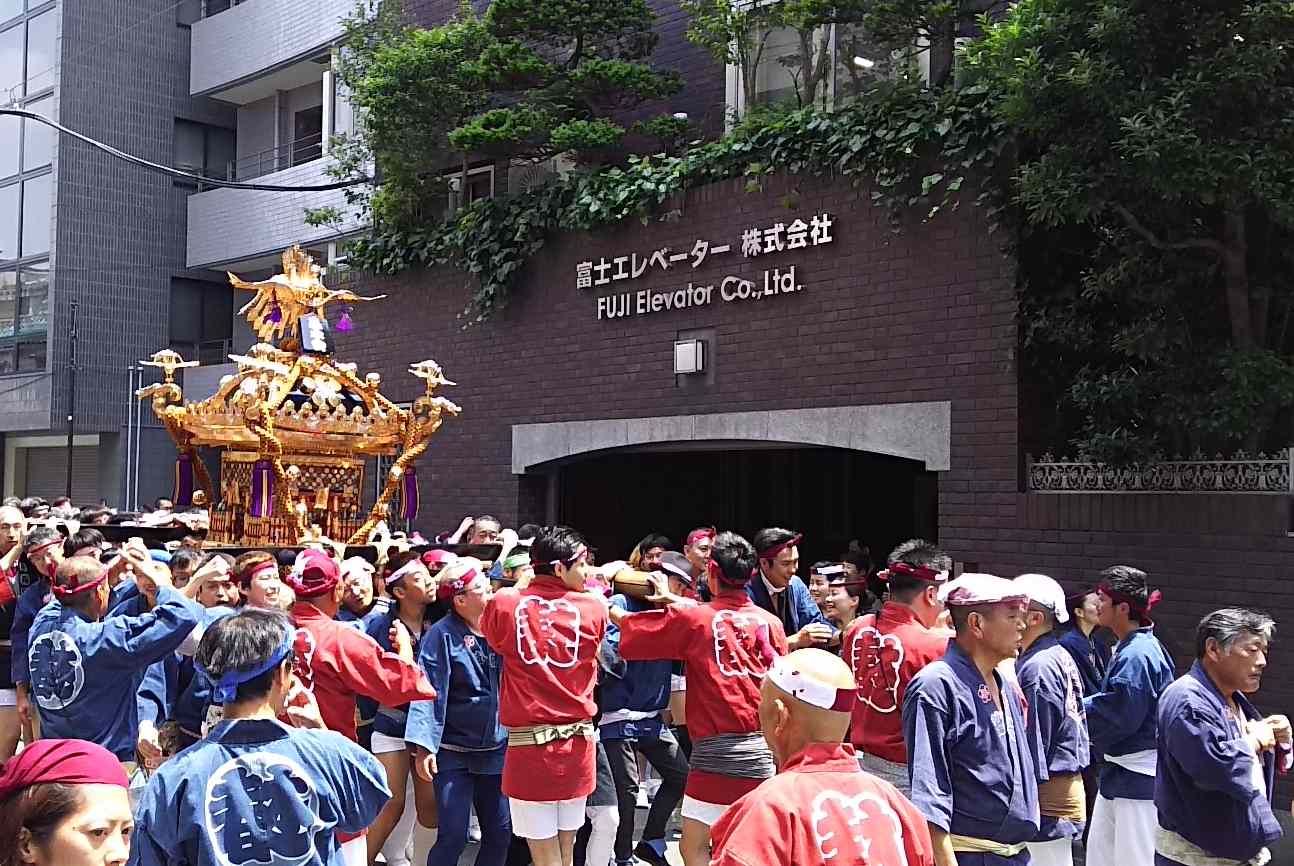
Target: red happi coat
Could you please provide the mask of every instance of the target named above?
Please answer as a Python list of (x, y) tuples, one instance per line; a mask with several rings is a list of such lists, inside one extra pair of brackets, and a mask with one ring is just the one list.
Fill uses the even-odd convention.
[(898, 763), (908, 763), (902, 728), (902, 704), (908, 685), (918, 672), (930, 663), (943, 657), (952, 632), (923, 625), (908, 606), (888, 601), (876, 616), (861, 617), (852, 624), (842, 640), (841, 654), (854, 673), (859, 692), (851, 723), (850, 740), (860, 751)]
[[(758, 714), (761, 682), (775, 655), (786, 655), (789, 646), (779, 618), (752, 603), (744, 590), (727, 590), (705, 605), (673, 605), (665, 609), (627, 615), (621, 622), (620, 653), (626, 661), (668, 659), (686, 663), (688, 732), (693, 741), (728, 733), (757, 733), (760, 729)], [(711, 804), (728, 805), (759, 784), (760, 780), (736, 778), (693, 770), (688, 775), (686, 795)]]
[(734, 803), (711, 829), (712, 866), (770, 866), (774, 864), (839, 864), (843, 866), (932, 866), (933, 848), (926, 819), (892, 785), (859, 770), (855, 752), (849, 744), (814, 743), (793, 757), (777, 775)]
[[(593, 696), (597, 678), (597, 653), (607, 625), (606, 604), (588, 593), (573, 591), (552, 575), (536, 575), (526, 590), (504, 589), (496, 593), (487, 605), (479, 628), (489, 644), (503, 659), (500, 693), (500, 722), (507, 728), (567, 724), (591, 720), (598, 710)], [(595, 788), (596, 745), (587, 737), (573, 737), (538, 746), (510, 746), (506, 751), (502, 788), (507, 796), (526, 801), (551, 802), (588, 796)]]
[(313, 692), (326, 726), (353, 741), (357, 740), (356, 721), (356, 695), (362, 695), (387, 706), (399, 706), (412, 701), (435, 699), (436, 693), (418, 665), (406, 663), (395, 654), (385, 651), (367, 634), (330, 618), (312, 604), (300, 601), (292, 607), (291, 614), (297, 626), (294, 659), (294, 671), (304, 687)]

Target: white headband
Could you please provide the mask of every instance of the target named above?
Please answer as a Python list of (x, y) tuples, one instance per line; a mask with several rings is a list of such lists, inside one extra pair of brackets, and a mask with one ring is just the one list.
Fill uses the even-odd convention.
[(792, 696), (813, 706), (837, 712), (851, 712), (857, 700), (857, 691), (856, 687), (846, 688), (838, 688), (810, 679), (794, 667), (787, 657), (783, 656), (776, 659), (773, 665), (766, 675), (774, 684)]
[(419, 558), (414, 558), (386, 578), (386, 585), (389, 586), (399, 581), (420, 568), (425, 570), (425, 566)]

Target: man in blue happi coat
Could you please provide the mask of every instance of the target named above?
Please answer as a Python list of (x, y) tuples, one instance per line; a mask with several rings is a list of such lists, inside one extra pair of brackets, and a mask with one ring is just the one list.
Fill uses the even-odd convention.
[(1102, 756), (1105, 762), (1100, 775), (1098, 795), (1090, 819), (1087, 854), (1092, 863), (1117, 863), (1121, 866), (1152, 866), (1157, 818), (1153, 801), (1158, 741), (1158, 701), (1175, 676), (1172, 660), (1156, 636), (1150, 614), (1162, 595), (1149, 589), (1145, 572), (1122, 564), (1103, 570), (1098, 588), (1101, 603), (1099, 624), (1113, 630), (1119, 641), (1099, 693), (1084, 699), (1093, 756)]
[(1039, 777), (1040, 833), (1028, 844), (1032, 866), (1072, 866), (1071, 840), (1080, 835), (1086, 820), (1086, 798), (1082, 772), (1089, 762), (1090, 742), (1083, 710), (1083, 686), (1081, 674), (1069, 652), (1060, 643), (1054, 628), (1069, 618), (1064, 592), (1057, 582), (1044, 574), (1025, 574), (1012, 582), (1029, 597), (1029, 606), (1021, 652), (1016, 662), (1017, 678), (1029, 704), (1029, 733), (1036, 738)]
[[(215, 622), (204, 635), (194, 660), (214, 685), (213, 699), (223, 706), (223, 720), (205, 738), (162, 765), (149, 781), (138, 806), (130, 863), (134, 866), (263, 866), (277, 863), (298, 866), (345, 866), (337, 833), (358, 833), (370, 824), (389, 798), (383, 769), (373, 756), (338, 733), (326, 731), (309, 694), (295, 684), (292, 672), (294, 628), (282, 612), (248, 609)], [(311, 730), (290, 727), (278, 719), (284, 715)]]
[(939, 598), (949, 609), (956, 633), (943, 658), (926, 666), (913, 678), (904, 696), (902, 713), (911, 785), (910, 799), (928, 821), (937, 866), (1022, 866), (1030, 861), (1026, 845), (1039, 833), (1038, 764), (1034, 739), (1027, 731), (1025, 697), (1016, 683), (998, 671), (999, 664), (1015, 656), (1025, 630), (1025, 595), (1008, 580), (988, 574), (965, 574), (941, 587)]
[(814, 601), (806, 585), (797, 575), (799, 560), (798, 546), (803, 536), (783, 528), (774, 527), (759, 530), (751, 540), (758, 557), (758, 567), (747, 586), (748, 595), (756, 605), (773, 614), (782, 621), (790, 650), (826, 646), (832, 639), (834, 630)]
[(1199, 864), (1262, 864), (1272, 861), (1267, 845), (1283, 836), (1271, 806), (1275, 774), (1291, 769), (1291, 725), (1285, 716), (1262, 717), (1249, 700), (1260, 685), (1275, 624), (1268, 615), (1245, 609), (1222, 609), (1204, 616), (1197, 629), (1196, 660), (1190, 671), (1166, 689), (1159, 702), (1158, 772), (1155, 781), (1155, 803), (1158, 821), (1155, 866), (1195, 866)]
[[(169, 570), (134, 548), (124, 548), (118, 561), (109, 567), (88, 556), (68, 558), (59, 565), (51, 588), (56, 599), (38, 614), (31, 628), (28, 655), (32, 701), (38, 706), (43, 737), (77, 738), (95, 742), (117, 755), (124, 762), (134, 762), (138, 732), (137, 692), (148, 666), (177, 650), (198, 624), (201, 610), (172, 588)], [(108, 616), (110, 574), (118, 569), (132, 568), (142, 593), (156, 599), (151, 611), (139, 616)]]

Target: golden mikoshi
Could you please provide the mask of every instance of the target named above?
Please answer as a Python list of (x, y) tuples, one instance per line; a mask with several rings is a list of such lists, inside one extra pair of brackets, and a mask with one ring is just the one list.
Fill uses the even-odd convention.
[[(177, 446), (175, 505), (189, 505), (198, 491), (211, 505), (208, 544), (220, 546), (296, 545), (325, 538), (365, 545), (394, 502), (399, 519), (412, 520), (418, 509), (418, 484), (414, 466), (445, 417), (459, 414), (459, 406), (435, 393), (441, 385), (453, 385), (433, 360), (412, 364), (410, 374), (425, 381), (425, 392), (405, 410), (380, 393), (381, 378), (376, 372), (360, 377), (356, 365), (334, 360), (326, 309), (332, 304), (345, 304), (337, 330), (350, 330), (350, 305), (382, 299), (324, 286), (322, 269), (297, 245), (282, 253), (283, 272), (261, 282), (247, 282), (229, 273), (232, 286), (255, 294), (240, 310), (260, 340), (244, 354), (229, 355), (238, 372), (224, 377), (214, 395), (197, 402), (186, 402), (174, 373), (197, 364), (170, 350), (158, 351), (145, 364), (161, 369), (163, 381), (137, 391), (140, 399), (151, 398), (152, 407)], [(366, 514), (361, 513), (366, 457), (394, 458), (375, 503)], [(220, 490), (216, 491), (197, 449), (205, 447), (221, 449)]]

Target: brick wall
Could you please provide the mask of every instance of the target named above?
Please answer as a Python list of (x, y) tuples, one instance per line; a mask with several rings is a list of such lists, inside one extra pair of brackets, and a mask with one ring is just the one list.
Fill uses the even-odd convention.
[[(510, 426), (519, 423), (918, 401), (951, 401), (951, 468), (939, 476), (939, 541), (961, 562), (1004, 575), (1041, 570), (1067, 581), (1093, 581), (1100, 569), (1119, 562), (1143, 567), (1166, 596), (1156, 616), (1182, 670), (1190, 663), (1195, 623), (1208, 610), (1239, 603), (1268, 610), (1281, 621), (1294, 622), (1294, 586), (1284, 578), (1293, 552), (1288, 497), (1219, 495), (1050, 495), (1021, 493), (1018, 436), (1015, 304), (1011, 266), (973, 208), (892, 235), (863, 192), (842, 181), (782, 177), (749, 194), (738, 181), (719, 184), (688, 194), (679, 220), (554, 238), (525, 270), (511, 304), (496, 320), (465, 330), (457, 316), (468, 296), (464, 276), (445, 269), (388, 280), (359, 279), (365, 291), (388, 291), (390, 300), (357, 311), (358, 332), (340, 341), (339, 356), (383, 373), (390, 396), (410, 400), (418, 391), (405, 369), (410, 361), (434, 357), (460, 385), (446, 391), (463, 406), (463, 416), (446, 422), (421, 468), (425, 528), (453, 528), (462, 514), (491, 510), (509, 522), (542, 517), (542, 484), (510, 472)], [(836, 216), (837, 242), (807, 255), (786, 254), (766, 262), (730, 255), (683, 277), (707, 283), (730, 273), (750, 277), (775, 263), (796, 264), (802, 292), (789, 296), (598, 322), (593, 291), (575, 289), (575, 263), (668, 246), (688, 250), (696, 238), (739, 243), (741, 228), (808, 217), (823, 210)], [(713, 384), (680, 388), (671, 371), (671, 343), (680, 330), (711, 327), (716, 335)], [(1292, 709), (1294, 674), (1284, 642), (1278, 641), (1259, 703), (1269, 709)], [(671, 275), (630, 282), (629, 288), (675, 286)]]
[[(774, 178), (758, 193), (746, 193), (740, 181), (713, 185), (687, 195), (678, 220), (554, 238), (524, 273), (510, 306), (491, 322), (464, 331), (458, 316), (469, 295), (464, 277), (447, 269), (361, 283), (363, 292), (389, 292), (389, 301), (356, 310), (357, 332), (339, 340), (339, 356), (383, 373), (389, 395), (398, 400), (415, 397), (417, 383), (404, 372), (409, 362), (432, 356), (461, 384), (450, 395), (464, 406), (463, 417), (446, 422), (421, 469), (428, 526), (455, 525), (464, 508), (490, 510), (510, 520), (518, 517), (519, 483), (510, 470), (511, 425), (518, 423), (905, 402), (952, 401), (952, 462), (940, 489), (941, 519), (956, 525), (962, 515), (997, 514), (1008, 521), (1016, 511), (1014, 323), (1012, 270), (983, 224), (970, 210), (893, 235), (866, 193), (835, 179)], [(734, 245), (732, 253), (712, 257), (698, 269), (646, 274), (623, 291), (718, 282), (728, 275), (761, 280), (763, 269), (793, 265), (803, 290), (795, 294), (603, 321), (597, 320), (596, 291), (575, 289), (576, 263), (661, 249), (690, 250), (697, 238)], [(744, 259), (741, 254), (741, 229), (805, 219), (822, 211), (835, 216), (835, 244), (765, 259)], [(672, 372), (672, 344), (680, 331), (709, 327), (715, 332), (713, 384), (680, 386)]]

